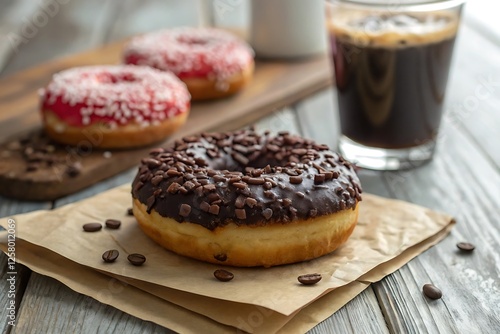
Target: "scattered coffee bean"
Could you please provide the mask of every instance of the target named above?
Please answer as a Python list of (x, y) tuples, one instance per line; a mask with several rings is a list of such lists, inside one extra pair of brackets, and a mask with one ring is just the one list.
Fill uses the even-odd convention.
[(321, 274), (317, 273), (312, 273), (314, 274), (307, 274), (299, 276), (298, 275), (298, 280), (301, 284), (308, 285), (312, 285), (318, 283), (322, 278)]
[(135, 253), (128, 255), (128, 257), (127, 258), (130, 263), (135, 266), (140, 266), (144, 264), (146, 260), (146, 258), (144, 255), (136, 253)]
[(458, 242), (456, 246), (462, 251), (466, 252), (470, 252), (474, 250), (475, 248), (476, 247), (472, 244), (467, 242)]
[(219, 281), (226, 282), (231, 280), (234, 278), (234, 274), (226, 270), (220, 269), (218, 269), (214, 271), (214, 277), (218, 279)]
[(425, 284), (423, 287), (423, 292), (428, 298), (433, 299), (439, 299), (442, 297), (442, 293), (441, 290), (432, 284)]
[(98, 231), (102, 229), (102, 225), (99, 223), (88, 223), (83, 225), (83, 230), (86, 232), (94, 232)]
[(27, 163), (26, 170), (28, 172), (33, 172), (39, 169), (39, 165), (35, 163), (29, 163), (28, 165)]
[(128, 208), (127, 211), (127, 215), (129, 216), (133, 216), (133, 208)]
[(112, 229), (118, 229), (121, 225), (121, 221), (114, 219), (109, 219), (105, 221), (105, 223), (106, 227)]
[(67, 175), (71, 177), (75, 177), (79, 175), (81, 172), (82, 166), (80, 162), (76, 162), (67, 166), (66, 171)]
[(109, 250), (105, 252), (102, 254), (102, 258), (105, 262), (109, 263), (113, 262), (118, 258), (119, 254), (118, 250), (112, 249), (114, 250)]

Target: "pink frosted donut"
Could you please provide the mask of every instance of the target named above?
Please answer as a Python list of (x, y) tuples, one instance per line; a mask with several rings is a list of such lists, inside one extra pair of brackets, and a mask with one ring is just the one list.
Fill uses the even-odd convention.
[(146, 65), (159, 69), (171, 71), (186, 83), (193, 100), (218, 98), (230, 95), (240, 90), (252, 78), (254, 66), (254, 53), (250, 46), (237, 37), (223, 30), (211, 28), (191, 28), (183, 27), (150, 33), (134, 38), (126, 45), (123, 56), (125, 64)]
[(41, 91), (41, 109), (45, 131), (53, 139), (63, 144), (77, 145), (91, 136), (98, 139), (92, 144), (97, 147), (108, 148), (139, 147), (160, 141), (175, 131), (186, 121), (190, 108), (190, 97), (185, 85), (173, 74), (144, 66), (121, 65), (117, 66), (93, 66), (73, 68), (55, 74), (46, 88)]

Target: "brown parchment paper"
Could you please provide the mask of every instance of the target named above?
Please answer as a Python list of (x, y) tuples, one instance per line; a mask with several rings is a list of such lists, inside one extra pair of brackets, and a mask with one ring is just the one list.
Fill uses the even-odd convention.
[[(79, 265), (53, 252), (18, 239), (17, 260), (36, 272), (55, 278), (74, 290), (140, 318), (154, 322), (174, 330), (184, 333), (214, 332), (221, 333), (234, 332), (235, 328), (252, 333), (303, 333), (328, 317), (369, 286), (369, 281), (381, 279), (385, 275), (398, 269), (412, 258), (439, 241), (448, 233), (452, 226), (451, 223), (435, 235), (408, 249), (394, 259), (378, 266), (357, 280), (335, 290), (316, 300), (304, 308), (288, 317), (260, 307), (248, 307), (243, 304), (233, 303), (195, 295), (191, 295), (171, 289), (159, 287), (153, 284), (127, 279), (130, 284), (121, 284), (121, 280), (106, 276), (90, 268)], [(139, 292), (135, 287), (140, 286), (142, 291), (151, 291), (153, 294)], [(0, 245), (1, 250), (6, 251), (6, 245)], [(206, 316), (220, 322), (210, 321)], [(231, 323), (234, 327), (224, 326)], [(185, 308), (175, 307), (179, 304)]]
[[(391, 260), (410, 247), (417, 244), (443, 230), (452, 222), (451, 217), (408, 203), (386, 199), (366, 194), (362, 203), (359, 222), (352, 236), (344, 246), (332, 254), (309, 262), (267, 269), (259, 268), (230, 268), (237, 278), (225, 285), (213, 279), (212, 273), (216, 266), (178, 256), (163, 249), (147, 238), (138, 227), (133, 217), (126, 217), (125, 213), (131, 202), (129, 186), (123, 186), (86, 200), (51, 211), (40, 211), (12, 217), (16, 220), (18, 237), (38, 246), (48, 249), (77, 263), (117, 277), (151, 283), (160, 287), (183, 291), (218, 300), (264, 307), (286, 316), (293, 314), (327, 292), (345, 285), (365, 274), (380, 264)], [(118, 230), (103, 230), (96, 233), (84, 233), (81, 228), (84, 223), (92, 221), (103, 221), (108, 218), (122, 219), (122, 227)], [(324, 277), (320, 284), (310, 287), (301, 286), (296, 281), (296, 276), (309, 272), (320, 272)], [(141, 252), (149, 259), (143, 267), (133, 267), (126, 260), (126, 253)], [(102, 252), (115, 247), (122, 254), (116, 263), (104, 264), (101, 259)], [(8, 219), (1, 219), (0, 224), (5, 227)]]

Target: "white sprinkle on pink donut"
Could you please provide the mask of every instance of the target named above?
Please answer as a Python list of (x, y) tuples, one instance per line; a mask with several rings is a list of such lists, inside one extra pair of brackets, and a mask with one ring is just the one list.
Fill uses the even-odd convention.
[(237, 37), (223, 30), (211, 28), (198, 28), (183, 27), (150, 33), (133, 38), (127, 45), (124, 51), (124, 60), (126, 64), (147, 65), (163, 70), (169, 70), (182, 79), (186, 78), (199, 77), (222, 82), (233, 75), (240, 72), (253, 62), (254, 53), (249, 45)]
[(190, 104), (190, 96), (184, 83), (171, 73), (157, 70), (147, 66), (117, 65), (92, 66), (73, 68), (55, 74), (47, 87), (41, 91), (42, 110), (52, 112), (71, 126), (84, 126), (98, 122), (103, 122), (112, 127), (133, 123), (145, 126), (173, 117), (188, 111)]

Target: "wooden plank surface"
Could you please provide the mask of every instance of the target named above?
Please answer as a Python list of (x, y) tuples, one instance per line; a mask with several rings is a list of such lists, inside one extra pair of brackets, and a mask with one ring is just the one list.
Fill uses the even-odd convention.
[[(496, 310), (500, 301), (499, 256), (498, 251), (500, 243), (500, 228), (498, 221), (500, 190), (500, 175), (467, 136), (451, 127), (443, 129), (445, 135), (450, 136), (450, 142), (438, 148), (437, 155), (432, 163), (415, 171), (399, 173), (399, 182), (391, 187), (391, 191), (395, 197), (450, 213), (456, 218), (457, 224), (449, 237), (412, 261), (393, 277), (385, 279), (373, 286), (378, 295), (384, 312), (389, 318), (395, 332), (418, 333), (422, 330), (432, 332), (452, 331), (456, 332), (473, 333), (480, 327), (484, 333), (493, 333), (499, 328), (500, 318)], [(421, 287), (427, 283), (432, 283), (441, 288), (444, 295), (443, 299), (432, 303), (421, 295)], [(468, 241), (478, 246), (472, 254), (464, 254), (459, 252), (455, 245), (462, 241)]]
[[(500, 135), (500, 118), (498, 117), (500, 101), (500, 73), (499, 58), (500, 42), (494, 43), (467, 25), (463, 25), (460, 31), (457, 43), (457, 51), (454, 58), (455, 71), (451, 72), (450, 83), (450, 92), (455, 93), (447, 98), (448, 108), (445, 121), (464, 130), (478, 145), (485, 155), (494, 162), (496, 166), (500, 169), (500, 151), (499, 147)], [(471, 45), (465, 41), (474, 41), (474, 48), (469, 47)], [(500, 23), (498, 29), (500, 35)]]

